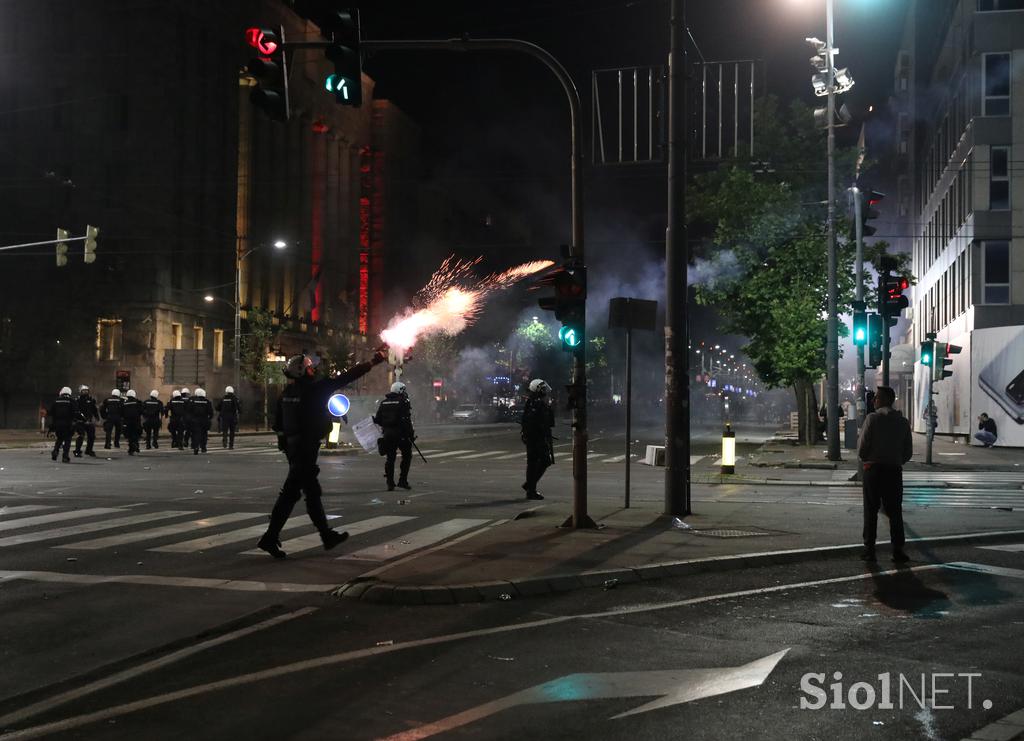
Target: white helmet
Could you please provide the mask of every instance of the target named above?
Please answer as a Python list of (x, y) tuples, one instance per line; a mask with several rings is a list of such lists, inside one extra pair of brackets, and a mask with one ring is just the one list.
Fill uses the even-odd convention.
[(181, 395), (182, 395), (186, 396), (190, 394), (190, 392), (188, 388), (182, 388), (181, 391)]
[(195, 395), (200, 398), (205, 398), (206, 394), (205, 390), (201, 388), (197, 388), (195, 391)]
[(122, 395), (121, 394), (120, 390), (115, 388), (111, 392), (113, 397), (119, 397)]
[(79, 389), (80, 393), (84, 391), (87, 392), (91, 389), (86, 385), (81, 385)]
[(402, 394), (406, 393), (406, 384), (397, 380), (396, 382), (391, 385), (390, 389), (391, 393)]
[(65, 395), (70, 396), (72, 392), (70, 387), (61, 387), (60, 394), (58, 394), (62, 396)]
[(137, 395), (135, 390), (130, 388), (127, 392), (127, 396), (130, 398), (136, 398)]
[(225, 389), (225, 394), (234, 394), (234, 388), (231, 386), (227, 386)]
[(532, 393), (546, 394), (551, 391), (551, 387), (543, 379), (535, 379), (530, 382), (528, 389)]
[(180, 398), (181, 394), (182, 393), (178, 390), (173, 390), (172, 393), (172, 398)]
[(155, 390), (151, 390), (150, 395), (151, 398), (158, 398), (159, 394), (158, 390), (153, 389)]

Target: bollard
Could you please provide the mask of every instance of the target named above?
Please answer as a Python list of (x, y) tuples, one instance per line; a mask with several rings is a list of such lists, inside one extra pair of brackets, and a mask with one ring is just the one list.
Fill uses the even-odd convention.
[(722, 438), (721, 474), (735, 474), (735, 433), (731, 430), (731, 425), (727, 423)]

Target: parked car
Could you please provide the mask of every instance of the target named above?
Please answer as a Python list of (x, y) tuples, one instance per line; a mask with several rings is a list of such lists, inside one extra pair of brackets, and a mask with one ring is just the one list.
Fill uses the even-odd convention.
[(460, 404), (452, 411), (452, 420), (456, 422), (474, 422), (481, 421), (483, 416), (481, 408), (477, 405), (471, 404)]

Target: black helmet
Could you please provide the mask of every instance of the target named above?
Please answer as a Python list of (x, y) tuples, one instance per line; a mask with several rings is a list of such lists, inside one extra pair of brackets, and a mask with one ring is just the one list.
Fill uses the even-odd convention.
[(287, 361), (283, 372), (285, 376), (292, 379), (298, 379), (304, 376), (307, 368), (312, 368), (313, 364), (311, 359), (307, 356), (301, 354), (290, 357)]

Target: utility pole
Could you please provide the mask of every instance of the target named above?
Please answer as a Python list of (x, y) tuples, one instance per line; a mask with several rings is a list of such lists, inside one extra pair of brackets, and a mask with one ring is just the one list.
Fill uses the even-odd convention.
[(668, 208), (666, 238), (665, 400), (666, 408), (666, 430), (664, 515), (681, 517), (692, 514), (690, 492), (689, 367), (689, 345), (687, 315), (688, 288), (687, 283), (688, 244), (685, 205), (685, 189), (688, 139), (685, 122), (686, 58), (683, 35), (685, 30), (685, 0), (671, 0), (669, 70)]
[(931, 343), (931, 367), (926, 368), (928, 376), (925, 413), (927, 422), (926, 445), (926, 464), (931, 465), (933, 461), (933, 442), (937, 418), (933, 400), (934, 393), (933, 389), (935, 374), (934, 365), (938, 362), (935, 342), (937, 334), (929, 331), (926, 335), (926, 342)]
[(841, 460), (839, 435), (838, 352), (838, 324), (837, 249), (835, 229), (835, 171), (834, 164), (835, 142), (835, 102), (836, 72), (834, 64), (833, 0), (827, 0), (826, 8), (827, 22), (826, 54), (828, 83), (827, 106), (827, 155), (828, 177), (827, 208), (827, 241), (828, 259), (826, 368), (827, 372), (826, 407), (828, 446), (828, 460), (833, 461)]

